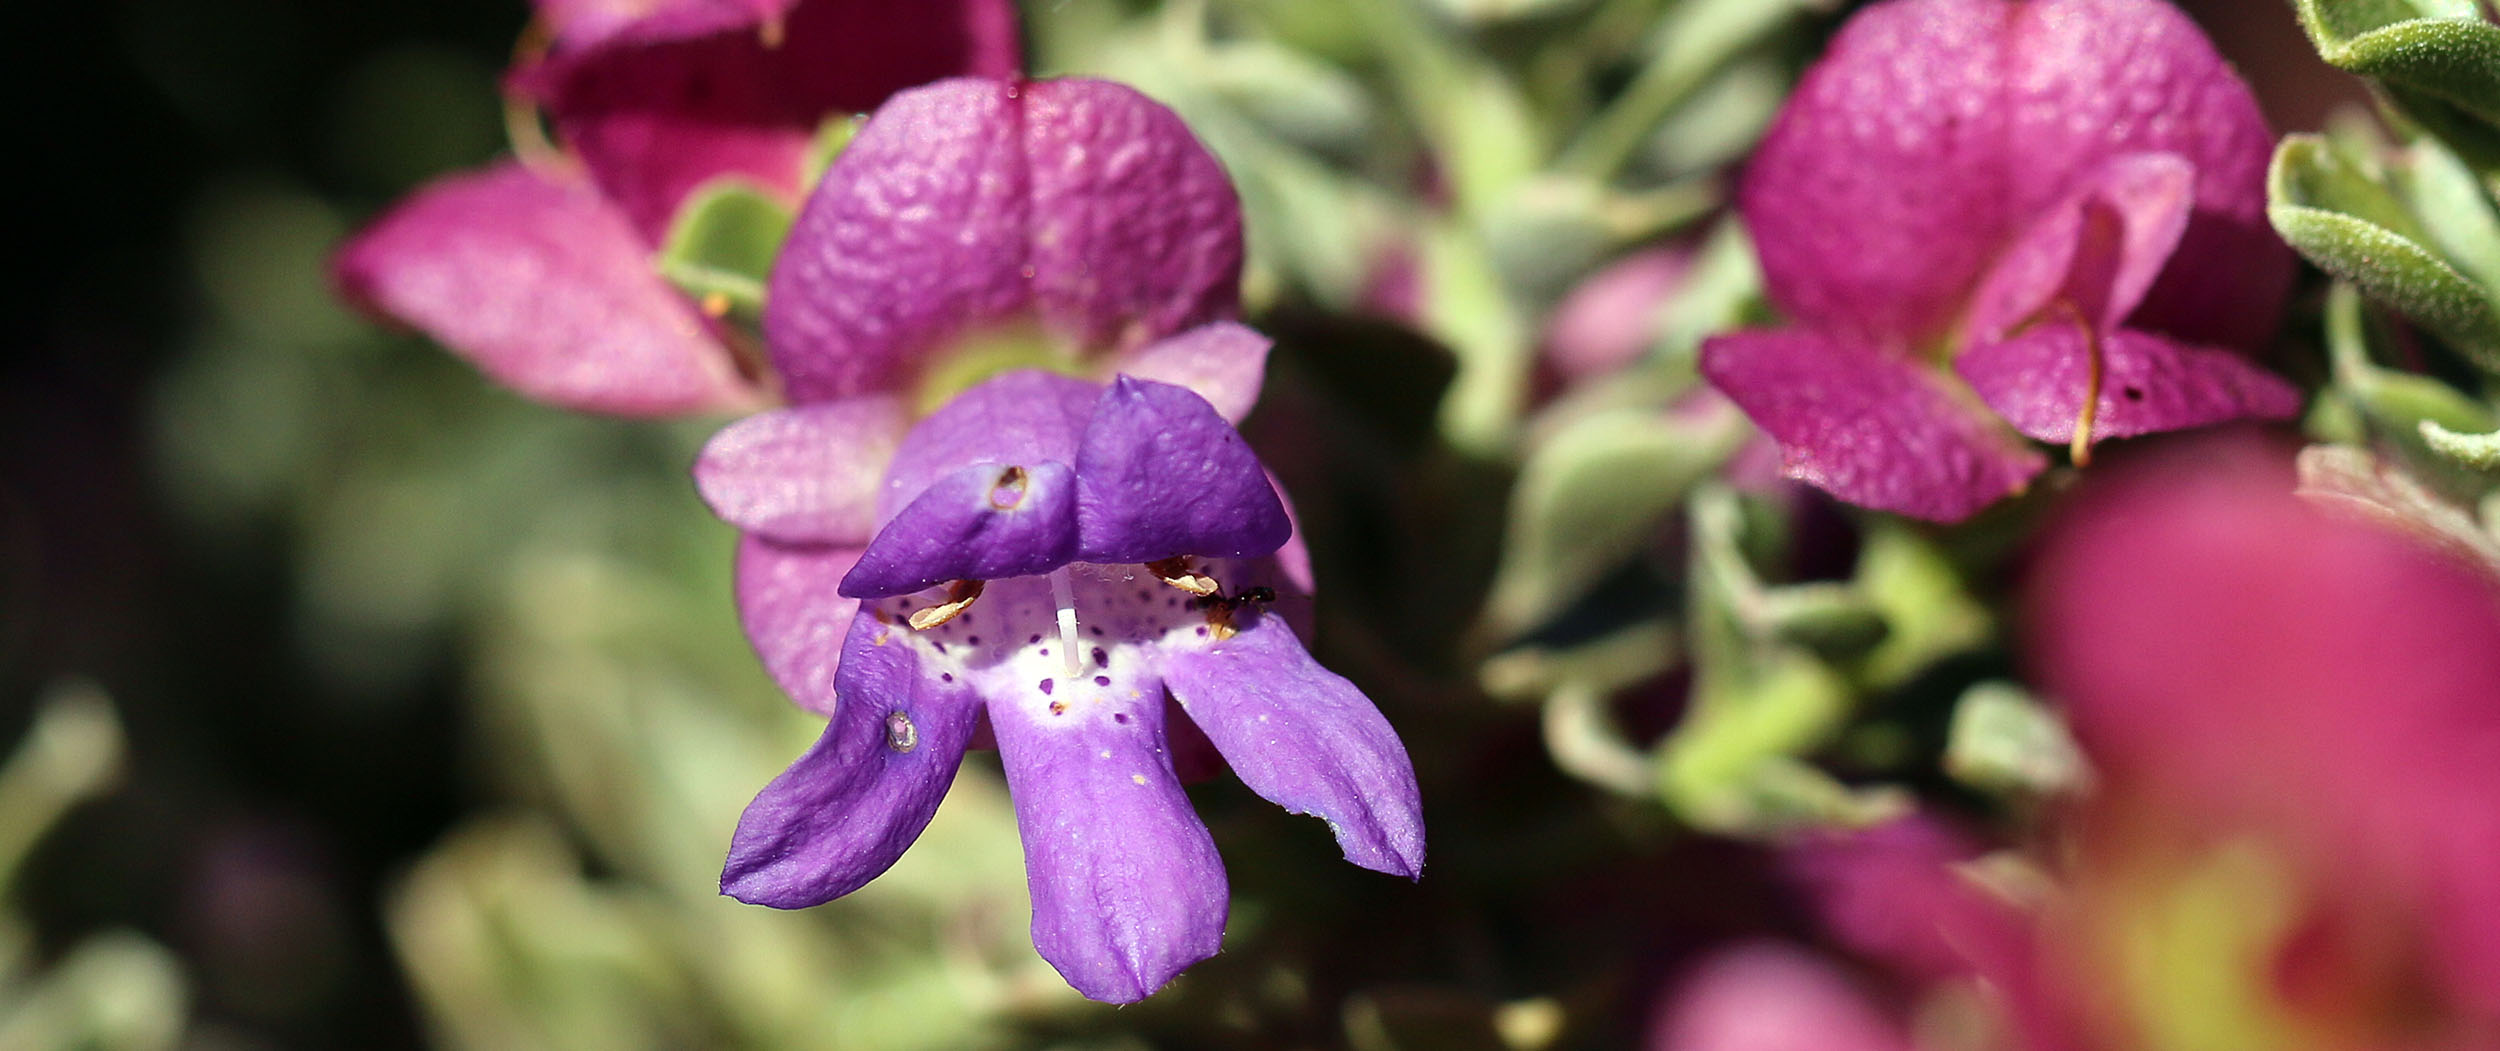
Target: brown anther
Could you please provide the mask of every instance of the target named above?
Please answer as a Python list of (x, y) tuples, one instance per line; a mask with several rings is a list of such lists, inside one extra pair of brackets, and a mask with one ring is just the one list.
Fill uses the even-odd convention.
[(916, 631), (925, 631), (949, 622), (971, 605), (982, 594), (985, 584), (979, 580), (956, 580), (949, 585), (947, 599), (944, 603), (918, 610), (910, 614), (907, 623)]
[(1022, 466), (1007, 466), (994, 483), (988, 495), (991, 506), (998, 510), (1012, 510), (1023, 502), (1028, 492), (1029, 476)]
[(1220, 585), (1213, 577), (1191, 571), (1186, 556), (1175, 556), (1145, 563), (1145, 568), (1164, 583), (1199, 597), (1214, 595), (1219, 591)]
[(777, 49), (785, 42), (787, 30), (783, 19), (779, 16), (773, 16), (762, 21), (759, 26), (759, 40), (766, 49)]

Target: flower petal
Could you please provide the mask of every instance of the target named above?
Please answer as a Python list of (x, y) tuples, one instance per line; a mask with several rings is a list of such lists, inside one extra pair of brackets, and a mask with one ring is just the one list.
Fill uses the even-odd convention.
[(1232, 637), (1200, 650), (1179, 652), (1165, 663), (1165, 677), (1172, 694), (1250, 789), (1291, 812), (1316, 815), (1328, 823), (1348, 861), (1369, 869), (1412, 878), (1420, 877), (1426, 844), (1413, 766), (1394, 730), (1367, 697), (1350, 682), (1313, 662), (1282, 617), (1258, 615)]
[(533, 398), (567, 408), (630, 415), (663, 415), (735, 408), (753, 403), (758, 395), (688, 302), (658, 276), (649, 263), (649, 251), (622, 215), (584, 185), (507, 163), (437, 181), (405, 200), (348, 243), (334, 261), (335, 278), (349, 297), (426, 331), (497, 380)]
[(868, 617), (857, 617), (846, 643), (839, 688), (842, 700), (819, 741), (759, 794), (741, 816), (722, 878), (722, 892), (747, 903), (790, 909), (815, 905), (854, 891), (890, 867), (925, 827), (954, 778), (980, 710), (967, 686), (944, 687), (921, 676), (917, 659), (907, 647), (880, 645), (880, 635), (895, 630)]
[(1237, 199), (1222, 169), (1171, 111), (1126, 87), (1090, 79), (1021, 83), (958, 78), (899, 93), (874, 116), (845, 150), (800, 215), (772, 278), (764, 328), (792, 399), (806, 401), (909, 386), (928, 353), (965, 333), (1031, 314), (1082, 354), (1132, 347), (1236, 313), (1242, 247)]
[(736, 556), (735, 593), (741, 625), (769, 675), (800, 707), (822, 714), (832, 713), (842, 645), (858, 610), (859, 600), (840, 596), (837, 587), (861, 554), (857, 547), (783, 544), (753, 535), (743, 535)]
[(767, 412), (732, 423), (706, 443), (692, 471), (698, 491), (717, 516), (744, 531), (791, 543), (862, 544), (873, 535), (883, 472), (903, 437), (907, 421), (901, 402), (891, 397), (866, 396)]
[[(2120, 329), (2099, 335), (2102, 372), (2091, 437), (2097, 441), (2246, 419), (2285, 419), (2298, 413), (2302, 397), (2292, 384), (2230, 350), (2185, 345), (2149, 333)], [(2049, 320), (2007, 340), (1964, 352), (1955, 366), (1982, 398), (2020, 432), (2038, 440), (2064, 443), (2072, 440), (2085, 393), (2089, 387), (2092, 349), (2082, 327)]]
[(2263, 229), (2263, 174), (2273, 141), (2253, 98), (2188, 17), (2158, 0), (1898, 0), (1867, 7), (1849, 21), (1803, 80), (1752, 158), (1739, 193), (1741, 210), (1756, 239), (1772, 299), (1791, 315), (1818, 329), (1923, 342), (1944, 332), (1971, 284), (2019, 228), (2070, 192), (2082, 176), (2116, 154), (2166, 152), (2184, 156), (2196, 170), (2195, 215), (2185, 242), (2149, 299), (2164, 302), (2188, 285), (2227, 302), (2272, 310), (2288, 288), (2289, 257), (2277, 243), (2239, 258), (2200, 253), (2239, 242), (2231, 231)]
[(2130, 154), (2106, 162), (2067, 200), (2043, 212), (1992, 267), (1977, 292), (1963, 333), (1970, 343), (1990, 342), (2053, 309), (2060, 300), (2089, 324), (2112, 329), (2137, 307), (2176, 249), (2187, 226), (2196, 174), (2190, 164), (2174, 153)]
[(882, 528), (841, 583), (841, 594), (857, 598), (878, 598), (910, 593), (953, 580), (986, 580), (1043, 574), (1077, 558), (1079, 492), (1074, 471), (1063, 463), (1041, 462), (1027, 465), (979, 464), (963, 468), (934, 484)]
[(970, 465), (1046, 462), (1075, 463), (1082, 435), (1100, 397), (1100, 385), (1038, 370), (1020, 370), (1001, 374), (955, 396), (912, 428), (894, 455), (879, 502), (880, 521), (893, 517), (934, 483)]
[(1292, 524), (1256, 455), (1205, 399), (1179, 386), (1120, 376), (1102, 393), (1085, 432), (1076, 462), (1078, 545), (1082, 560), (1103, 563), (1143, 562), (1178, 555), (1245, 557), (1273, 552), (1291, 536)]
[(1215, 322), (1157, 341), (1123, 356), (1116, 365), (1119, 373), (1187, 388), (1205, 398), (1225, 420), (1238, 424), (1254, 408), (1263, 384), (1265, 364), (1273, 342), (1263, 334), (1237, 322)]
[(1710, 380), (1779, 443), (1787, 473), (1853, 503), (1939, 521), (1959, 521), (2024, 485), (2046, 465), (2042, 455), (2020, 443), (1981, 408), (1943, 385), (1950, 382), (1918, 362), (1809, 331), (1749, 331), (1713, 338), (1705, 345), (1701, 367)]
[(1008, 77), (1018, 68), (1013, 10), (1006, 0), (929, 0), (904, 5), (877, 0), (673, 0), (626, 15), (579, 3), (559, 5), (554, 49), (512, 75), (512, 88), (545, 104), (563, 144), (581, 157), (602, 191), (623, 206), (647, 241), (658, 242), (687, 192), (717, 176), (735, 173), (790, 195), (799, 191), (806, 151), (818, 123), (828, 116), (871, 110), (897, 89), (965, 72)]
[(992, 697), (989, 710), (1023, 840), (1033, 913), (1034, 946), (1077, 990), (1092, 999), (1122, 1004), (1142, 1000), (1187, 967), (1218, 952), (1230, 901), (1224, 872), (1210, 835), (1190, 807), (1163, 747), (1164, 711), (1158, 686), (1142, 700), (1122, 702), (1112, 718), (1085, 708), (1054, 715), (1042, 696)]

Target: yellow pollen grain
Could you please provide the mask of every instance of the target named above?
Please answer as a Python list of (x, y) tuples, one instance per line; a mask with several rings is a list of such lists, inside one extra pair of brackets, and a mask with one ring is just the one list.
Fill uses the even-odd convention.
[(947, 600), (940, 604), (915, 611), (908, 616), (908, 623), (915, 631), (925, 631), (942, 625), (953, 619), (977, 600), (983, 592), (985, 584), (978, 580), (958, 580), (950, 583)]
[(1143, 786), (1147, 784), (1147, 778), (1142, 774), (1132, 774), (1131, 779), (1134, 784), (1139, 786)]

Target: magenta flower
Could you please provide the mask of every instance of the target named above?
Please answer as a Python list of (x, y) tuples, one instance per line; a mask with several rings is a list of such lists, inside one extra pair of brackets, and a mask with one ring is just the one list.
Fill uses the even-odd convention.
[(1354, 686), (1313, 663), (1281, 611), (1308, 593), (1308, 568), (1281, 497), (1230, 423), (1255, 402), (1268, 341), (1233, 321), (1241, 253), (1238, 206), (1222, 170), (1170, 112), (1119, 85), (1081, 80), (1023, 83), (953, 80), (898, 94), (865, 125), (802, 213), (773, 276), (764, 329), (793, 405), (734, 424), (708, 445), (695, 471), (706, 500), (742, 532), (738, 603), (765, 664), (801, 704), (832, 716), (823, 738), (748, 807), (724, 867), (723, 892), (752, 903), (803, 908), (851, 892), (889, 868), (930, 819), (967, 749), (986, 736), (999, 747), (1025, 845), (1036, 948), (1085, 996), (1135, 1002), (1220, 946), (1229, 893), (1211, 838), (1181, 793), (1175, 751), (1198, 734), (1262, 797), (1327, 820), (1351, 862), (1413, 878), (1425, 849), (1413, 769), (1389, 724)]
[(2095, 440), (2296, 412), (2297, 391), (2226, 347), (2251, 347), (2270, 332), (2292, 276), (2290, 255), (2265, 226), (2263, 175), (2273, 141), (2250, 94), (2186, 17), (2159, 0), (1890, 0), (1857, 13), (1805, 77), (1754, 156), (1740, 186), (1739, 207), (1757, 243), (1769, 296), (1796, 327), (1719, 336), (1704, 347), (1703, 371), (1780, 444), (1788, 472), (1854, 503), (1939, 520), (1959, 520), (2028, 483), (2047, 461), (2020, 437), (2070, 444), (2079, 463)]
[(2044, 684), (2064, 706), (2095, 771), (2095, 788), (2061, 814), (2033, 860), (2055, 887), (2017, 902), (1991, 891), (1959, 864), (1975, 852), (1917, 821), (1806, 851), (1804, 865), (1837, 934), (1922, 979), (1974, 979), (2000, 996), (2023, 1046), (2040, 1050), (2254, 1047), (2291, 1051), (2500, 1047), (2500, 786), (2500, 580), (2398, 534), (2327, 516), (2291, 497), (2291, 470), (2278, 459), (2208, 442), (2169, 465), (2087, 497), (2044, 547), (2030, 588), (2028, 653)]
[(900, 445), (879, 501), (880, 530), (841, 582), (842, 594), (862, 601), (843, 641), (832, 721), (818, 744), (762, 792), (741, 820), (723, 877), (724, 892), (750, 903), (804, 908), (853, 891), (889, 867), (930, 819), (979, 727), (986, 724), (999, 748), (1025, 843), (1036, 948), (1083, 994), (1102, 1001), (1134, 1002), (1219, 948), (1229, 896), (1212, 840), (1183, 795), (1167, 742), (1165, 691), (1254, 792), (1291, 810), (1325, 818), (1350, 862), (1379, 871), (1417, 877), (1425, 849), (1413, 770), (1393, 730), (1356, 687), (1312, 662), (1290, 627), (1265, 604), (1300, 584), (1276, 557), (1293, 527), (1257, 458), (1206, 400), (1180, 387), (1122, 376), (1106, 387), (1037, 371), (1015, 371), (980, 384), (920, 423)]
[(496, 379), (532, 398), (587, 411), (648, 416), (754, 406), (769, 397), (772, 380), (731, 353), (716, 322), (655, 272), (650, 257), (689, 192), (717, 177), (735, 175), (765, 190), (796, 198), (811, 137), (826, 118), (869, 109), (899, 88), (962, 72), (1010, 77), (1018, 68), (1015, 16), (1007, 0), (942, 0), (904, 5), (865, 0), (675, 0), (630, 4), (588, 0), (539, 0), (536, 8), (550, 47), (512, 72), (508, 87), (519, 98), (543, 107), (565, 154), (505, 162), (438, 180), (401, 203), (346, 245), (334, 263), (336, 281), (353, 300), (429, 333)]
[(1258, 397), (1268, 340), (1231, 320), (1237, 314), (1242, 238), (1237, 198), (1222, 168), (1172, 112), (1124, 86), (1090, 79), (1013, 83), (959, 78), (900, 93), (865, 124), (800, 214), (770, 282), (763, 329), (792, 407), (752, 417), (719, 433), (696, 466), (696, 483), (717, 514), (743, 530), (737, 573), (741, 616), (769, 671), (801, 706), (830, 713), (838, 651), (856, 608), (836, 588), (874, 532), (887, 463), (912, 421), (985, 373), (1031, 365), (1107, 380), (1115, 372), (1188, 386), (1237, 421)]

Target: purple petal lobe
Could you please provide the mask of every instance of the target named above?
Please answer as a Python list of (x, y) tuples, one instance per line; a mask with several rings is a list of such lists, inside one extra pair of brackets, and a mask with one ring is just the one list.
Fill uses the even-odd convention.
[(863, 544), (874, 532), (883, 471), (903, 437), (907, 418), (899, 401), (890, 397), (867, 396), (773, 411), (746, 418), (720, 431), (705, 446), (692, 471), (699, 492), (716, 515), (745, 531), (792, 543)]
[(1318, 816), (1327, 822), (1349, 861), (1369, 869), (1413, 878), (1420, 876), (1426, 846), (1419, 794), (1411, 763), (1395, 731), (1357, 687), (1313, 661), (1281, 617), (1259, 616), (1233, 636), (1200, 651), (1178, 653), (1165, 666), (1166, 682), (1192, 721), (1208, 735), (1231, 768), (1254, 792), (1290, 811)]
[(1080, 558), (1101, 563), (1141, 562), (1177, 555), (1244, 557), (1276, 551), (1292, 533), (1292, 524), (1253, 451), (1205, 399), (1178, 386), (1120, 376), (1100, 395), (1076, 461)]
[(838, 586), (860, 556), (857, 547), (783, 544), (752, 535), (741, 537), (736, 561), (735, 594), (742, 627), (770, 676), (802, 708), (829, 715), (835, 707), (835, 686), (843, 644), (860, 603), (839, 594)]
[(846, 644), (840, 679), (841, 699), (822, 738), (751, 802), (739, 821), (722, 879), (722, 892), (745, 902), (789, 909), (815, 905), (853, 891), (889, 868), (925, 827), (954, 778), (980, 709), (967, 687), (945, 687), (923, 677), (910, 647), (880, 644), (882, 635), (898, 629), (858, 616)]
[(1075, 462), (1081, 438), (1100, 394), (1100, 386), (1036, 369), (1003, 373), (961, 393), (912, 428), (887, 469), (885, 488), (879, 503), (881, 519), (892, 517), (930, 486), (969, 465), (983, 463)]
[(1063, 463), (1043, 462), (1026, 465), (976, 464), (961, 469), (934, 484), (883, 527), (842, 582), (841, 594), (857, 598), (877, 598), (910, 593), (955, 579), (985, 580), (1042, 574), (1076, 559), (1078, 531), (1076, 517), (1079, 498), (1072, 469)]
[(1272, 343), (1264, 334), (1235, 322), (1219, 322), (1198, 327), (1153, 343), (1123, 357), (1116, 366), (1122, 374), (1188, 388), (1206, 399), (1226, 420), (1237, 423), (1255, 406), (1263, 383), (1264, 368)]
[(689, 303), (654, 272), (647, 246), (618, 212), (589, 188), (509, 163), (435, 182), (403, 202), (346, 245), (334, 262), (336, 279), (350, 297), (428, 332), (495, 379), (533, 398), (571, 409), (632, 415), (661, 415), (733, 408), (753, 403), (757, 396)]
[(838, 159), (799, 217), (772, 278), (764, 328), (792, 399), (806, 401), (909, 386), (928, 354), (969, 332), (1030, 315), (1079, 354), (1124, 350), (1236, 313), (1241, 246), (1238, 206), (1223, 170), (1170, 111), (1123, 86), (1084, 79), (1019, 84), (958, 78), (899, 93), (873, 117)]
[[(2297, 388), (2233, 351), (2182, 344), (2144, 332), (2123, 329), (2099, 333), (2097, 344), (2102, 368), (2091, 438), (2119, 438), (2245, 419), (2283, 419), (2298, 413), (2301, 401)], [(2082, 327), (2069, 322), (2045, 321), (2005, 341), (1968, 350), (1956, 360), (1956, 368), (1987, 403), (2023, 434), (2042, 441), (2067, 442), (2073, 438), (2083, 400), (2092, 383), (2091, 360), (2095, 346)]]
[(1210, 835), (1190, 807), (1162, 745), (1164, 712), (1160, 686), (1147, 681), (1138, 699), (1063, 702), (1056, 710), (1044, 695), (992, 697), (989, 709), (1025, 849), (1035, 948), (1080, 992), (1092, 999), (1123, 1004), (1144, 999), (1186, 967), (1219, 951), (1229, 905), (1226, 879)]
[(1175, 113), (1124, 85), (1098, 80), (1068, 79), (1032, 83), (1025, 89), (1024, 150), (1029, 161), (1032, 223), (1029, 236), (1035, 297), (1045, 319), (1086, 346), (1133, 345), (1236, 314), (1243, 242), (1238, 201), (1230, 178)]
[(964, 72), (1006, 77), (1016, 70), (1014, 16), (1006, 0), (937, 0), (900, 4), (876, 0), (673, 0), (626, 14), (604, 4), (555, 4), (556, 47), (545, 57), (515, 72), (513, 87), (545, 104), (561, 140), (582, 159), (603, 192), (623, 206), (645, 238), (657, 242), (687, 192), (720, 175), (737, 174), (792, 195), (799, 190), (805, 152), (818, 123), (829, 116), (871, 110), (897, 89)]
[[(1779, 306), (1811, 327), (1851, 334), (1885, 333), (1924, 343), (1951, 324), (1968, 289), (2009, 239), (2111, 156), (2174, 152), (2196, 170), (2195, 210), (2185, 244), (2192, 249), (2234, 241), (2231, 231), (2263, 229), (2263, 172), (2273, 141), (2252, 96), (2185, 15), (2157, 0), (1898, 0), (1868, 7), (1848, 22), (1784, 108), (1747, 168), (1739, 205), (1760, 249), (1768, 289)], [(2285, 292), (2289, 260), (2280, 246), (2252, 242), (2246, 258), (2178, 255), (2147, 302), (2166, 301), (2173, 286), (2196, 285), (2213, 298), (2270, 312)]]
[(2177, 247), (2188, 222), (2195, 176), (2192, 167), (2176, 154), (2137, 154), (2116, 158), (2102, 167), (2068, 200), (2043, 212), (1991, 269), (1974, 298), (1964, 337), (1974, 343), (1998, 340), (2006, 332), (2046, 313), (2062, 312), (2104, 327), (2114, 327), (2136, 308)]
[(2023, 486), (2046, 465), (2044, 457), (2023, 444), (1935, 370), (1898, 356), (1805, 331), (1750, 331), (1713, 338), (1705, 346), (1701, 363), (1706, 376), (1779, 443), (1787, 473), (1853, 503), (1939, 521), (1958, 521)]

